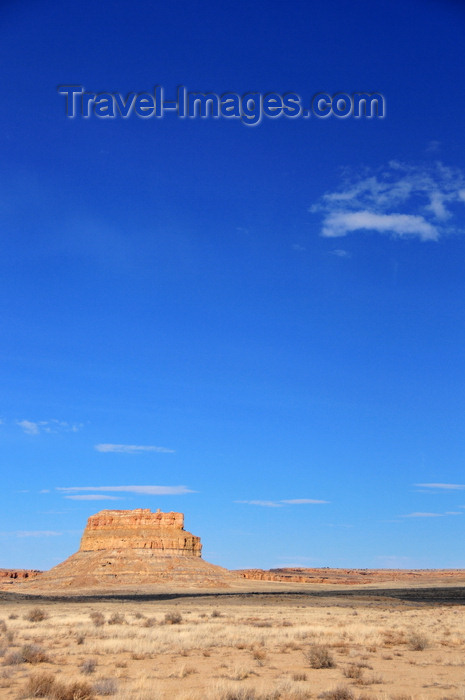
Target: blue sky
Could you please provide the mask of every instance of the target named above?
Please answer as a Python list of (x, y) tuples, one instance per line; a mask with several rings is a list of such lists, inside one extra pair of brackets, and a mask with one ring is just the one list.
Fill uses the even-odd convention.
[[(4, 3), (0, 11), (2, 94), (0, 117), (2, 254), (0, 258), (1, 449), (0, 566), (49, 568), (75, 551), (88, 516), (104, 508), (155, 508), (185, 512), (187, 529), (202, 537), (205, 559), (229, 567), (327, 566), (465, 567), (462, 541), (465, 510), (464, 436), (465, 92), (463, 85), (465, 8), (459, 2), (439, 1), (211, 2), (17, 2)], [(200, 92), (297, 92), (307, 104), (315, 93), (380, 92), (387, 102), (384, 119), (264, 119), (255, 127), (227, 119), (180, 119), (170, 113), (162, 119), (68, 119), (58, 85), (79, 84), (92, 93), (152, 92), (157, 83), (174, 97), (178, 84)]]

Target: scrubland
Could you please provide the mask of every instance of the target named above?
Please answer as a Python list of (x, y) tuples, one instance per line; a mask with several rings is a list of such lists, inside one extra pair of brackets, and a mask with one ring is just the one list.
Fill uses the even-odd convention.
[(303, 700), (310, 697), (331, 700), (465, 700), (465, 610), (459, 605), (425, 605), (386, 599), (309, 599), (304, 596), (259, 598), (219, 596), (215, 598), (182, 598), (170, 601), (26, 602), (1, 602), (0, 607), (0, 698), (16, 699), (43, 697), (52, 700), (97, 700), (104, 696), (122, 700)]

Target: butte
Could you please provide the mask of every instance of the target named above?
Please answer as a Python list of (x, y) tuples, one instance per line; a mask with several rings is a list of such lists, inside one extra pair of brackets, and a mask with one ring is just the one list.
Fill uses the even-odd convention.
[(129, 510), (103, 510), (89, 518), (81, 540), (79, 551), (58, 565), (34, 579), (20, 585), (24, 592), (50, 592), (54, 590), (65, 591), (113, 591), (117, 589), (138, 592), (147, 592), (156, 588), (166, 591), (182, 588), (228, 588), (241, 580), (239, 576), (221, 567), (208, 563), (201, 558), (201, 546), (200, 538), (184, 530), (184, 514), (174, 512), (164, 513), (159, 510), (153, 512), (149, 509)]

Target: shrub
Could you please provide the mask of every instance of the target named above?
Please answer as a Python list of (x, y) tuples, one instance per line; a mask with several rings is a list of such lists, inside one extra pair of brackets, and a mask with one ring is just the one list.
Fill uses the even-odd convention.
[(409, 644), (409, 648), (412, 650), (421, 651), (428, 647), (429, 643), (427, 638), (419, 633), (415, 633), (410, 636), (408, 640)]
[(315, 669), (332, 668), (336, 665), (333, 657), (327, 647), (319, 645), (314, 645), (303, 654), (311, 667)]
[(124, 614), (120, 613), (113, 613), (109, 619), (107, 624), (113, 625), (118, 624), (122, 624), (125, 622), (125, 618)]
[(223, 616), (221, 612), (219, 610), (215, 609), (214, 609), (211, 614), (211, 617), (214, 618), (222, 617)]
[(21, 652), (15, 650), (8, 653), (4, 658), (3, 665), (18, 665), (24, 662), (24, 659), (21, 653)]
[(357, 664), (351, 664), (346, 668), (344, 669), (343, 673), (345, 677), (350, 679), (359, 680), (362, 678), (363, 672), (361, 665)]
[(180, 613), (172, 612), (170, 613), (166, 613), (164, 618), (165, 624), (180, 624), (182, 621), (182, 617)]
[(24, 662), (33, 664), (46, 662), (50, 661), (49, 657), (43, 649), (43, 648), (36, 644), (27, 644), (21, 648), (20, 653)]
[(117, 682), (113, 679), (102, 679), (95, 682), (93, 688), (95, 692), (99, 695), (106, 696), (115, 695), (117, 692)]
[(151, 617), (146, 619), (145, 619), (143, 623), (143, 627), (149, 628), (154, 626), (157, 624), (157, 620), (155, 617)]
[(4, 620), (0, 620), (0, 632), (5, 633), (7, 632), (7, 626)]
[(51, 696), (53, 687), (55, 682), (54, 676), (52, 674), (44, 673), (34, 673), (29, 678), (24, 693), (24, 697), (41, 698)]
[(105, 618), (103, 614), (100, 612), (94, 611), (90, 613), (90, 617), (93, 623), (96, 627), (103, 626), (105, 622)]
[(45, 610), (38, 607), (30, 609), (24, 616), (24, 619), (30, 622), (40, 622), (46, 619), (48, 615)]
[(18, 615), (14, 613), (12, 613), (7, 617), (12, 620), (18, 619)]
[(81, 645), (83, 644), (85, 640), (85, 636), (82, 634), (77, 634), (76, 637), (76, 643), (77, 645)]
[(90, 658), (85, 660), (84, 661), (80, 667), (80, 671), (85, 674), (88, 675), (92, 674), (95, 670), (97, 665), (97, 661), (94, 659)]

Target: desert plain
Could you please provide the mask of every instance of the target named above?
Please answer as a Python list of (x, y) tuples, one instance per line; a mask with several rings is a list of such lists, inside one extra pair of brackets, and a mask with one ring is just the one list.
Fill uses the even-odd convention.
[(202, 560), (200, 539), (184, 530), (182, 514), (138, 511), (103, 511), (90, 517), (78, 552), (48, 572), (0, 570), (0, 698), (14, 700), (43, 697), (52, 700), (97, 700), (103, 696), (120, 700), (392, 700), (465, 700), (465, 571), (409, 571), (326, 569), (229, 571)]
[(465, 697), (465, 650), (464, 589), (459, 585), (428, 585), (426, 571), (423, 584), (371, 584), (369, 589), (327, 586), (320, 584), (280, 584), (245, 580), (236, 591), (109, 593), (100, 595), (34, 596), (7, 591), (0, 594), (0, 698), (50, 697), (59, 700), (80, 700), (110, 696), (117, 700), (202, 700), (254, 700), (322, 698), (329, 700), (416, 700), (422, 698), (461, 700)]

